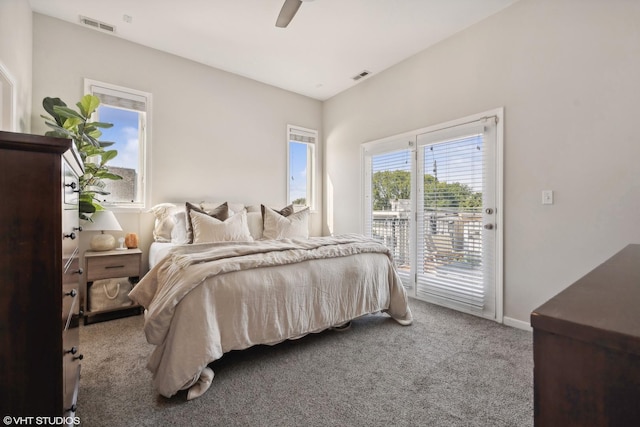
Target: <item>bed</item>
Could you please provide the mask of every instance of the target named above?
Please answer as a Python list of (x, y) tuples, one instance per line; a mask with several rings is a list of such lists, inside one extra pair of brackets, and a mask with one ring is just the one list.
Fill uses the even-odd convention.
[[(230, 351), (245, 349), (258, 344), (272, 345), (332, 328), (341, 329), (357, 317), (379, 312), (385, 313), (402, 325), (410, 325), (412, 320), (406, 292), (396, 271), (388, 249), (378, 241), (356, 234), (309, 238), (305, 211), (294, 212), (292, 207), (276, 210), (267, 207), (235, 206), (230, 210), (229, 204), (187, 204), (184, 210), (173, 211), (172, 205), (163, 204), (163, 215), (156, 214), (152, 267), (130, 294), (131, 299), (145, 308), (144, 330), (147, 341), (155, 346), (146, 366), (153, 374), (154, 385), (162, 396), (171, 397), (181, 390), (187, 390), (187, 400), (199, 397), (210, 387), (214, 374), (208, 365)], [(163, 223), (168, 215), (172, 217), (170, 227)]]

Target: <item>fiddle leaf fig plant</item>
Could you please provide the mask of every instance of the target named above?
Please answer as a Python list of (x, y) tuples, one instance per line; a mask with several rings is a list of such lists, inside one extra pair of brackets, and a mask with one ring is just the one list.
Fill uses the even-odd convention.
[(46, 136), (60, 137), (72, 139), (84, 165), (84, 173), (79, 180), (79, 206), (80, 218), (90, 220), (90, 214), (100, 210), (104, 210), (97, 196), (110, 194), (104, 189), (106, 184), (103, 180), (121, 180), (121, 176), (110, 172), (106, 164), (118, 155), (117, 150), (106, 150), (115, 143), (98, 140), (103, 135), (100, 129), (111, 128), (113, 124), (94, 121), (90, 118), (100, 105), (100, 100), (95, 96), (89, 94), (84, 96), (76, 105), (78, 111), (68, 107), (60, 98), (53, 98), (47, 97), (43, 99), (43, 107), (51, 116), (42, 115), (46, 125), (53, 129), (45, 133)]

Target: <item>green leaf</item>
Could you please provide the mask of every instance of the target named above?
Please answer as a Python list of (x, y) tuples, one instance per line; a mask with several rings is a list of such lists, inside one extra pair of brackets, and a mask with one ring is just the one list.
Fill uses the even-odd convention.
[(99, 98), (93, 95), (88, 94), (83, 96), (81, 100), (76, 104), (84, 117), (89, 118), (100, 104)]
[(66, 118), (72, 118), (70, 117), (80, 118), (84, 123), (85, 119), (80, 113), (79, 113), (72, 109), (65, 106), (54, 106), (53, 108), (56, 113), (61, 117)]
[(121, 176), (116, 174), (110, 173), (103, 173), (105, 174), (100, 174), (100, 178), (103, 179), (117, 180), (121, 180), (124, 178)]
[(103, 165), (105, 164), (112, 159), (116, 157), (118, 153), (117, 150), (110, 150), (103, 153), (102, 154), (101, 165)]
[(109, 123), (97, 122), (91, 122), (91, 126), (92, 125), (96, 127), (103, 128), (109, 128), (113, 127), (113, 124)]
[(58, 125), (62, 126), (63, 122), (54, 108), (56, 106), (61, 106), (66, 107), (66, 104), (59, 98), (44, 97), (42, 104), (44, 109), (51, 115)]
[(89, 135), (84, 134), (83, 137), (83, 141), (84, 141), (88, 144), (96, 147), (100, 147), (100, 144), (98, 140), (94, 138)]
[(104, 151), (101, 147), (92, 145), (93, 144), (87, 144), (85, 148), (83, 149), (88, 156), (92, 156), (95, 155), (100, 154)]
[(80, 200), (79, 203), (79, 211), (82, 213), (93, 213), (96, 211), (96, 207), (93, 203), (85, 201), (86, 200)]
[(85, 133), (89, 136), (95, 139), (98, 139), (102, 134), (102, 132), (96, 129), (94, 130), (92, 130), (88, 131), (85, 127)]
[(65, 121), (63, 125), (64, 128), (68, 130), (72, 130), (77, 128), (79, 124), (81, 124), (83, 120), (83, 119), (75, 117), (70, 117), (65, 120)]
[(105, 141), (99, 141), (100, 146), (103, 148), (111, 146), (115, 144), (115, 142)]

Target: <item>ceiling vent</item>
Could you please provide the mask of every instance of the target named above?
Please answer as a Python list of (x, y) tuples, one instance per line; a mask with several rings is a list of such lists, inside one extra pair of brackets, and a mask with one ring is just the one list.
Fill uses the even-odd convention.
[(352, 78), (354, 81), (357, 81), (371, 74), (371, 72), (366, 70), (364, 70)]
[(102, 22), (88, 17), (80, 16), (80, 22), (85, 25), (90, 27), (96, 29), (112, 33), (115, 33), (116, 27), (113, 25)]

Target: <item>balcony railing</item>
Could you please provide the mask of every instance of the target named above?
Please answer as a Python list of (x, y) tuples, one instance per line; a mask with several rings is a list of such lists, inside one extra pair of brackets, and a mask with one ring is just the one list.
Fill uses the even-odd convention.
[[(423, 239), (417, 243), (422, 246), (424, 255), (423, 264), (425, 271), (433, 270), (439, 266), (463, 262), (471, 266), (480, 264), (482, 251), (482, 216), (478, 213), (444, 212), (424, 212), (424, 229), (419, 231)], [(384, 212), (378, 211), (373, 213), (372, 230), (373, 237), (382, 241), (391, 251), (396, 267), (400, 270), (409, 271), (411, 265), (410, 242), (410, 222), (408, 216), (409, 212)]]

